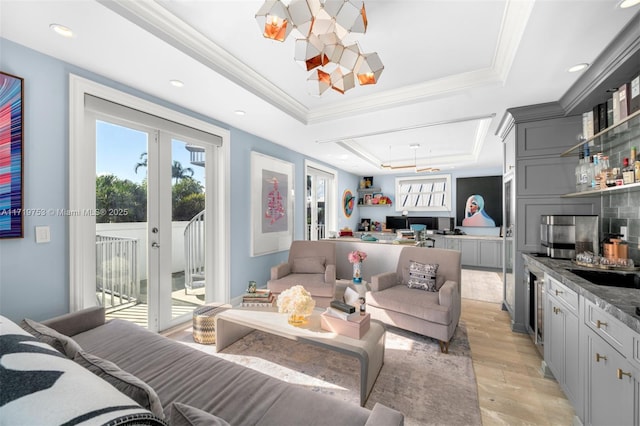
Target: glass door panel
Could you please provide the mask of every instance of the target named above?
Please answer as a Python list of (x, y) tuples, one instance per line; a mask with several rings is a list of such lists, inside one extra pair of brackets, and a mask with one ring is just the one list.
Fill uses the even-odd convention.
[(99, 303), (106, 308), (108, 315), (120, 315), (148, 328), (147, 307), (149, 302), (147, 240), (147, 185), (148, 181), (147, 164), (148, 143), (150, 136), (149, 132), (133, 129), (104, 121), (96, 120), (96, 185), (95, 189), (96, 255), (96, 296)]
[(325, 238), (326, 230), (326, 225), (327, 210), (329, 207), (327, 203), (329, 199), (328, 193), (331, 185), (332, 177), (321, 171), (315, 172), (311, 168), (307, 176), (306, 209), (306, 223), (307, 221), (306, 236), (306, 240), (320, 240)]
[(171, 313), (171, 321), (192, 314), (192, 310), (206, 301), (205, 270), (206, 253), (205, 240), (205, 212), (206, 190), (205, 180), (206, 154), (204, 146), (173, 138), (171, 142), (171, 269), (171, 293), (170, 297)]

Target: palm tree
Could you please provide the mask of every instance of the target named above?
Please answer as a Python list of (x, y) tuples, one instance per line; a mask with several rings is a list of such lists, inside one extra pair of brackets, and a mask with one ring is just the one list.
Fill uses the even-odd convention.
[(141, 167), (147, 167), (148, 163), (147, 156), (147, 152), (145, 152), (140, 155), (140, 159), (141, 161), (135, 165), (135, 173), (137, 174), (138, 169)]
[[(172, 178), (174, 178), (176, 183), (180, 180), (194, 175), (194, 170), (189, 167), (184, 168), (178, 160), (174, 160), (172, 166)], [(145, 152), (140, 155), (140, 162), (136, 163), (135, 168), (136, 174), (140, 167), (148, 167), (148, 159), (147, 152)]]
[(194, 170), (189, 167), (184, 168), (179, 161), (175, 160), (174, 159), (172, 167), (172, 178), (176, 178), (176, 184), (178, 181), (187, 177), (192, 177), (194, 174)]

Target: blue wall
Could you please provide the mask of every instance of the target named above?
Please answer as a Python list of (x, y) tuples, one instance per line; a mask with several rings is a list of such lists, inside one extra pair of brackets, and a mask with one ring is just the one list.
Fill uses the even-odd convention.
[[(195, 117), (229, 130), (231, 134), (230, 156), (232, 215), (230, 219), (232, 231), (230, 264), (231, 298), (243, 293), (249, 280), (254, 280), (264, 286), (269, 278), (270, 267), (286, 259), (287, 251), (251, 258), (250, 253), (250, 182), (250, 151), (254, 150), (294, 163), (296, 192), (294, 239), (304, 238), (304, 156), (261, 138), (231, 127), (226, 124), (190, 111), (87, 71), (0, 38), (0, 70), (24, 78), (24, 104), (25, 108), (24, 133), (24, 208), (29, 209), (68, 208), (68, 75), (72, 73)], [(17, 322), (26, 316), (38, 320), (69, 312), (69, 265), (68, 218), (52, 216), (39, 217), (25, 216), (23, 239), (0, 240), (0, 313)], [(35, 244), (34, 226), (49, 225), (51, 233), (51, 243)], [(339, 170), (340, 195), (345, 187), (355, 188), (357, 177)]]
[[(0, 38), (0, 70), (24, 78), (24, 205), (25, 209), (68, 209), (68, 75), (72, 73), (209, 122), (230, 131), (232, 230), (230, 264), (231, 298), (241, 295), (251, 279), (263, 287), (270, 276), (270, 267), (286, 259), (287, 251), (254, 258), (250, 257), (250, 181), (250, 152), (253, 150), (294, 163), (295, 169), (295, 200), (294, 239), (304, 239), (305, 209), (305, 193), (304, 164), (305, 156), (264, 139), (203, 116), (87, 71)], [(25, 216), (23, 239), (0, 240), (0, 313), (16, 321), (26, 317), (40, 320), (68, 312), (69, 308), (69, 260), (68, 219), (60, 216)], [(374, 218), (397, 214), (393, 208), (377, 208), (375, 216), (356, 207), (351, 217), (347, 219), (340, 205), (338, 213), (338, 230), (347, 226), (355, 230), (361, 216)], [(338, 170), (338, 194), (340, 204), (344, 190), (349, 188), (355, 195), (361, 177)], [(51, 243), (35, 244), (34, 226), (49, 225), (51, 233)], [(381, 185), (386, 195), (393, 195), (394, 176), (375, 177), (376, 186)], [(470, 175), (452, 174), (452, 179)], [(499, 173), (499, 171), (487, 171), (486, 175)]]

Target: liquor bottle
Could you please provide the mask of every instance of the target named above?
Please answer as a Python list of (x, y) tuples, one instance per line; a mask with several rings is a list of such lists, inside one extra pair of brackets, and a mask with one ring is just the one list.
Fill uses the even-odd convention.
[(594, 190), (599, 188), (600, 176), (601, 170), (600, 159), (600, 155), (602, 154), (597, 154), (593, 156), (593, 164), (591, 176), (590, 189)]
[(623, 175), (623, 184), (630, 184), (634, 183), (634, 169), (629, 163), (629, 159), (625, 157), (623, 160), (622, 177)]
[(612, 172), (610, 168), (609, 157), (604, 155), (602, 158), (601, 167), (602, 171), (600, 185), (600, 189), (604, 189), (607, 187), (615, 185), (611, 183), (611, 178)]
[(623, 181), (622, 169), (620, 168), (614, 168), (613, 171), (615, 178), (615, 185), (618, 186), (622, 186), (624, 182)]
[(589, 147), (586, 142), (583, 147), (584, 156), (583, 160), (581, 164), (580, 181), (580, 186), (579, 191), (585, 191), (587, 188), (588, 177), (589, 164), (589, 160), (590, 154)]
[(593, 156), (590, 155), (587, 160), (587, 170), (586, 185), (585, 190), (590, 190), (593, 188), (595, 180), (595, 155)]
[(581, 169), (584, 158), (584, 152), (582, 147), (581, 146), (578, 150), (579, 159), (578, 163), (575, 168), (576, 186), (576, 192), (580, 192), (581, 190)]
[(635, 182), (640, 182), (640, 155), (638, 155), (634, 164), (634, 172)]

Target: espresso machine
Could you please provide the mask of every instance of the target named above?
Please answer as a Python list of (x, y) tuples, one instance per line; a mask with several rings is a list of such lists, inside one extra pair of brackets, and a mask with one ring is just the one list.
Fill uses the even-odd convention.
[(550, 257), (561, 259), (575, 259), (576, 253), (591, 252), (595, 255), (599, 255), (599, 216), (595, 215), (541, 215), (540, 234), (540, 239), (543, 251)]

